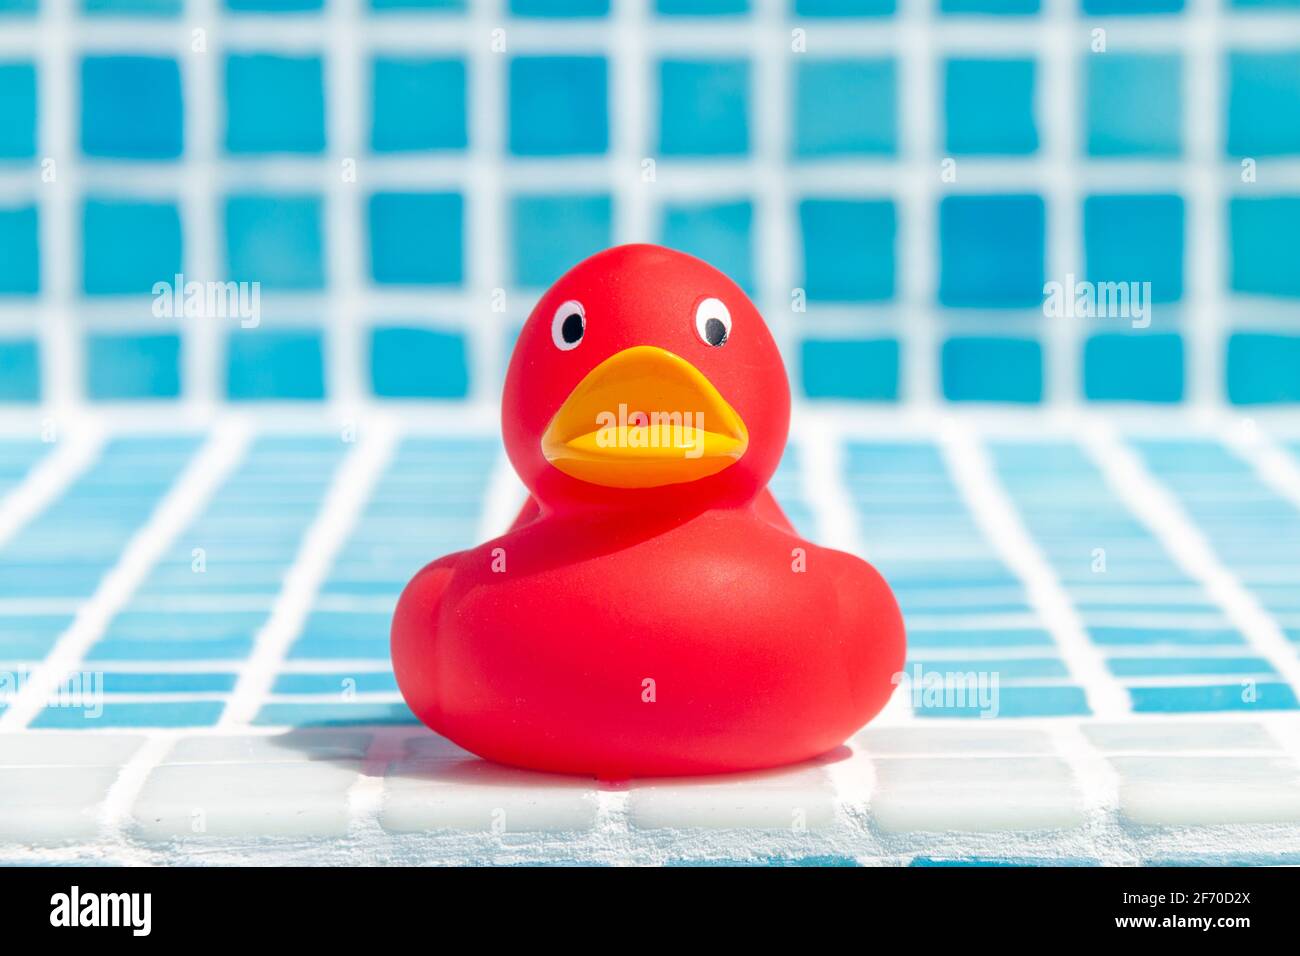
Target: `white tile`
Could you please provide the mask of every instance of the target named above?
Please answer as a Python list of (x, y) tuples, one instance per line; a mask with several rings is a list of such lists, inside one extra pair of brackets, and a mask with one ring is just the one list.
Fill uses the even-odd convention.
[(66, 766), (62, 767), (7, 767), (0, 774), (0, 842), (43, 845), (92, 840), (100, 832), (98, 816), (103, 801), (119, 773), (119, 768), (110, 766)]
[(348, 831), (348, 789), (359, 777), (361, 763), (354, 761), (299, 760), (295, 762), (235, 764), (162, 764), (151, 771), (133, 808), (134, 831), (143, 840), (162, 841), (185, 838), (340, 837)]
[(870, 811), (877, 826), (886, 832), (995, 831), (1059, 829), (1081, 825), (1084, 815), (1082, 796), (1067, 765), (1060, 758), (1038, 757), (902, 758), (875, 760), (877, 787), (870, 800)]
[(305, 730), (273, 735), (206, 735), (179, 739), (163, 759), (162, 764), (252, 764), (328, 760), (364, 759), (371, 738), (370, 734), (347, 731)]
[(834, 823), (836, 800), (832, 783), (824, 767), (803, 765), (788, 769), (697, 778), (677, 778), (649, 781), (634, 781), (628, 800), (629, 822), (639, 829), (735, 828), (791, 831), (796, 833), (827, 828)]
[(466, 755), (452, 744), (442, 748), (427, 743), (419, 748), (427, 753), (438, 751), (440, 755), (407, 759), (389, 764), (378, 821), (386, 831), (402, 833), (447, 829), (508, 833), (519, 832), (570, 832), (591, 830), (597, 819), (597, 793), (590, 779), (537, 773), (505, 767)]
[(1119, 752), (1168, 753), (1184, 751), (1228, 750), (1279, 750), (1279, 745), (1260, 724), (1239, 721), (1143, 722), (1084, 724), (1083, 732), (1095, 747), (1108, 753)]
[(986, 723), (974, 723), (967, 727), (935, 727), (919, 726), (868, 728), (854, 738), (854, 747), (871, 756), (898, 755), (925, 756), (956, 756), (1001, 753), (1032, 755), (1051, 755), (1056, 752), (1049, 734), (1043, 730), (999, 727)]
[(1202, 826), (1228, 824), (1300, 823), (1300, 769), (1289, 758), (1261, 756), (1201, 757), (1130, 757), (1109, 758), (1120, 775), (1120, 812), (1127, 822), (1147, 826)]
[(0, 767), (100, 766), (121, 767), (145, 740), (142, 736), (81, 733), (29, 732), (0, 735)]

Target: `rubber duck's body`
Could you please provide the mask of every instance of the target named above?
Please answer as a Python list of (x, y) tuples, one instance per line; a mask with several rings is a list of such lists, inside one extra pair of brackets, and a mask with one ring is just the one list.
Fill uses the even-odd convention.
[(401, 691), (416, 715), (431, 728), (483, 757), (518, 766), (612, 778), (730, 771), (773, 766), (810, 758), (838, 746), (883, 707), (904, 660), (903, 624), (890, 589), (868, 563), (800, 539), (766, 488), (784, 447), (789, 423), (789, 385), (777, 350), (758, 312), (735, 283), (697, 259), (651, 245), (610, 249), (576, 266), (543, 296), (520, 334), (506, 379), (502, 414), (506, 449), (531, 496), (512, 528), (500, 538), (433, 562), (415, 575), (399, 601), (392, 628), (393, 663)]

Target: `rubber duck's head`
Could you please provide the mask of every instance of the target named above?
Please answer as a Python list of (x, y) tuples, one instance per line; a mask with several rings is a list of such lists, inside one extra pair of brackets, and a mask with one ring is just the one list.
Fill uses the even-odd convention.
[(511, 461), (526, 485), (543, 504), (629, 502), (648, 495), (685, 496), (702, 506), (745, 503), (764, 487), (777, 466), (787, 438), (790, 410), (789, 384), (780, 354), (758, 310), (739, 287), (718, 270), (697, 258), (661, 247), (641, 244), (615, 247), (590, 257), (567, 272), (543, 295), (521, 330), (507, 373), (502, 407), (504, 440)]

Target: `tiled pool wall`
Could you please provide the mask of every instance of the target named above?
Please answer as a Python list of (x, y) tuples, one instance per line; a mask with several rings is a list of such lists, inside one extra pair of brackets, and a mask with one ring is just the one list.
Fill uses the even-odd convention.
[[(0, 0), (0, 403), (374, 399), (494, 400), (513, 336), (537, 294), (574, 260), (619, 241), (653, 240), (704, 256), (734, 277), (760, 303), (784, 350), (800, 397), (867, 402), (1285, 403), (1300, 397), (1300, 2), (1280, 0), (490, 0)], [(158, 315), (155, 287), (182, 281), (260, 283), (257, 318)], [(1047, 316), (1045, 284), (1151, 283), (1146, 318)]]
[[(398, 433), (384, 444), (345, 443), (327, 433), (248, 432), (214, 460), (221, 435), (111, 435), (67, 476), (42, 510), (0, 544), (0, 676), (11, 675), (0, 709), (0, 730), (330, 726), (416, 723), (397, 691), (388, 656), (388, 627), (396, 597), (420, 565), (479, 541), (520, 505), (518, 489), (499, 480), (510, 470), (492, 436)], [(1184, 715), (1269, 718), (1296, 713), (1300, 606), (1300, 491), (1275, 487), (1247, 452), (1203, 434), (1129, 439), (1119, 451), (1056, 433), (985, 439), (974, 452), (944, 436), (844, 439), (831, 448), (799, 438), (788, 450), (772, 486), (800, 532), (863, 554), (890, 580), (908, 625), (907, 684), (896, 695), (886, 722), (939, 719), (981, 725), (1010, 718), (1122, 719)], [(0, 491), (10, 498), (71, 449), (0, 439)], [(45, 664), (55, 668), (68, 696), (37, 696), (12, 682)], [(187, 515), (169, 522), (167, 500), (186, 499)], [(137, 557), (141, 536), (160, 536), (148, 560)], [(1295, 461), (1300, 444), (1276, 446)], [(89, 696), (103, 706), (75, 705)]]

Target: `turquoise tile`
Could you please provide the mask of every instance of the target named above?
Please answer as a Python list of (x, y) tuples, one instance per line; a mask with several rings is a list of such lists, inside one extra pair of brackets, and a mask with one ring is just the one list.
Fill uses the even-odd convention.
[(1120, 677), (1245, 674), (1250, 675), (1274, 674), (1274, 670), (1267, 660), (1257, 657), (1179, 657), (1138, 658), (1128, 657), (1111, 657), (1106, 664), (1113, 674)]
[(1227, 391), (1230, 402), (1239, 405), (1300, 402), (1300, 336), (1240, 332), (1230, 336), (1227, 345)]
[(949, 155), (1028, 155), (1037, 151), (1039, 143), (1034, 107), (1036, 65), (1032, 59), (949, 59), (944, 63), (945, 149)]
[(755, 288), (753, 234), (753, 204), (747, 200), (732, 202), (711, 203), (669, 202), (663, 207), (659, 241), (663, 245), (702, 258), (724, 273), (749, 294), (753, 294)]
[(980, 658), (958, 659), (944, 657), (930, 660), (915, 654), (905, 664), (905, 670), (909, 671), (914, 667), (920, 667), (923, 673), (927, 671), (942, 673), (997, 673), (999, 681), (1050, 678), (1065, 678), (1070, 676), (1067, 667), (1059, 658)]
[(81, 0), (80, 6), (84, 13), (91, 16), (130, 16), (164, 18), (177, 18), (183, 10), (183, 0)]
[(455, 285), (463, 281), (463, 262), (464, 202), (460, 193), (375, 193), (369, 199), (370, 272), (373, 280), (380, 285)]
[(946, 14), (1028, 15), (1040, 12), (1040, 0), (940, 0), (939, 10)]
[[(1052, 686), (1037, 687), (1029, 686), (998, 687), (996, 718), (1054, 717), (1059, 716), (1084, 716), (1090, 713), (1084, 690), (1078, 686)], [(919, 706), (913, 705), (916, 717), (990, 719), (983, 716), (986, 712), (985, 706), (978, 702), (959, 706), (931, 705), (920, 701)]]
[(225, 8), (234, 12), (295, 13), (321, 11), (324, 7), (324, 0), (223, 0)]
[(1096, 157), (1178, 157), (1183, 151), (1182, 117), (1183, 113), (1182, 57), (1177, 53), (1130, 53), (1112, 49), (1103, 54), (1083, 56), (1084, 75), (1084, 141), (1088, 155)]
[(195, 701), (135, 702), (104, 701), (102, 715), (89, 719), (85, 709), (66, 707), (48, 707), (38, 713), (30, 726), (37, 729), (80, 730), (118, 728), (175, 728), (212, 726), (216, 724), (225, 706), (222, 701)]
[(662, 15), (670, 15), (701, 16), (743, 14), (749, 10), (749, 0), (653, 0), (654, 11)]
[(1151, 302), (1159, 303), (1176, 302), (1183, 296), (1185, 214), (1183, 197), (1172, 194), (1130, 194), (1088, 195), (1083, 202), (1086, 278), (1093, 283), (1150, 283)]
[(167, 160), (179, 158), (183, 151), (183, 112), (180, 70), (175, 58), (111, 55), (84, 56), (80, 64), (81, 95), (81, 149), (88, 157), (143, 160)]
[(225, 206), (225, 226), (227, 277), (233, 281), (259, 282), (269, 290), (316, 290), (324, 288), (326, 276), (324, 261), (323, 207), (320, 196), (298, 195), (249, 194), (228, 196)]
[(175, 275), (183, 271), (182, 231), (179, 207), (175, 202), (154, 202), (90, 197), (83, 203), (82, 224), (82, 288), (89, 295), (148, 294), (158, 282), (173, 283)]
[(1182, 402), (1184, 395), (1184, 344), (1180, 334), (1128, 333), (1106, 333), (1090, 336), (1085, 341), (1083, 357), (1084, 371), (1084, 396), (1091, 401), (1130, 401), (1164, 403)]
[(40, 289), (40, 254), (38, 240), (38, 211), (35, 205), (30, 206), (0, 207), (0, 296), (19, 294), (36, 294)]
[(1184, 0), (1082, 0), (1083, 13), (1093, 16), (1104, 16), (1179, 13), (1184, 9)]
[(276, 694), (313, 694), (338, 696), (347, 693), (390, 693), (398, 690), (395, 676), (390, 672), (351, 673), (341, 671), (336, 673), (283, 673), (276, 677), (271, 693)]
[(73, 616), (62, 614), (0, 614), (0, 661), (38, 661), (43, 659), (60, 636), (73, 622)]
[(868, 200), (808, 198), (800, 202), (798, 209), (802, 241), (802, 284), (809, 301), (858, 302), (891, 300), (895, 295), (895, 250), (898, 226), (896, 208), (892, 200)]
[(371, 63), (371, 148), (378, 153), (435, 150), (464, 150), (468, 144), (467, 121), (467, 69), (463, 59), (378, 56)]
[(459, 333), (421, 328), (377, 327), (371, 333), (370, 363), (372, 388), (376, 396), (383, 398), (463, 398), (468, 394), (469, 380), (467, 348), (464, 336)]
[(942, 345), (942, 387), (944, 397), (951, 401), (1039, 403), (1043, 396), (1043, 361), (1041, 344), (1037, 340), (973, 336), (948, 338)]
[(254, 724), (261, 726), (291, 726), (295, 727), (316, 726), (388, 725), (418, 725), (418, 721), (404, 703), (338, 702), (318, 703), (272, 702), (262, 706), (254, 720)]
[(608, 15), (610, 8), (610, 0), (510, 0), (509, 7), (512, 14), (523, 17), (556, 18), (579, 17), (602, 17)]
[(668, 60), (659, 62), (659, 100), (658, 151), (665, 156), (710, 156), (743, 154), (749, 150), (749, 61), (741, 59)]
[(1231, 157), (1258, 157), (1300, 154), (1300, 124), (1294, 120), (1300, 113), (1300, 50), (1230, 51), (1227, 55), (1227, 130), (1226, 153)]
[(37, 73), (34, 63), (21, 62), (0, 62), (0, 161), (28, 159), (36, 157), (37, 105)]
[(793, 142), (795, 155), (802, 158), (872, 155), (890, 156), (896, 154), (898, 145), (897, 86), (897, 67), (894, 59), (809, 59), (800, 56), (796, 61), (794, 75), (794, 119)]
[(0, 403), (34, 403), (39, 401), (41, 396), (41, 380), (38, 343), (33, 339), (0, 338)]
[(231, 333), (227, 339), (226, 394), (232, 401), (278, 400), (319, 400), (325, 397), (323, 332), (312, 329), (274, 331), (261, 328)]
[(1284, 682), (1249, 682), (1249, 688), (1240, 682), (1230, 684), (1178, 687), (1129, 687), (1133, 710), (1138, 713), (1189, 713), (1193, 712), (1294, 710), (1299, 706), (1293, 690)]
[(829, 339), (806, 339), (800, 343), (800, 369), (804, 395), (813, 399), (897, 401), (899, 397), (900, 349), (898, 341), (893, 339), (863, 340)]
[(801, 16), (820, 17), (888, 16), (896, 12), (897, 0), (793, 0), (794, 13)]
[[(110, 672), (102, 673), (102, 688), (105, 694), (166, 694), (217, 693), (228, 692), (234, 689), (237, 677), (235, 673), (204, 673), (182, 672), (173, 673), (129, 672)], [(74, 680), (70, 686), (75, 690), (79, 684)]]
[(606, 153), (609, 141), (607, 90), (607, 63), (603, 57), (579, 56), (517, 56), (510, 61), (508, 82), (509, 148), (514, 155), (529, 156), (589, 155)]
[(143, 335), (92, 333), (85, 339), (86, 397), (96, 401), (174, 398), (180, 396), (180, 339), (177, 334)]
[(321, 153), (326, 147), (325, 108), (323, 62), (320, 56), (284, 56), (257, 53), (228, 55), (225, 61), (225, 85), (226, 107), (225, 148), (230, 154)]
[(1045, 209), (1042, 197), (1035, 195), (989, 195), (952, 195), (944, 197), (939, 205), (940, 257), (939, 304), (957, 308), (1040, 308), (1043, 300), (1045, 261)]
[(424, 10), (436, 12), (453, 13), (466, 11), (468, 0), (369, 0), (370, 9), (381, 12), (388, 11)]
[(515, 195), (510, 199), (510, 247), (513, 282), (523, 288), (546, 288), (579, 262), (613, 244), (613, 202), (608, 194), (601, 193)]
[(1258, 198), (1233, 198), (1228, 202), (1229, 224), (1229, 282), (1232, 290), (1242, 293), (1292, 298), (1300, 298), (1300, 270), (1295, 267), (1294, 250), (1300, 242), (1300, 196), (1271, 196)]
[(923, 648), (982, 647), (1054, 647), (1055, 643), (1051, 635), (1045, 630), (1033, 628), (1019, 629), (978, 629), (956, 628), (949, 630), (921, 630), (909, 628), (907, 635), (908, 646), (914, 650)]

